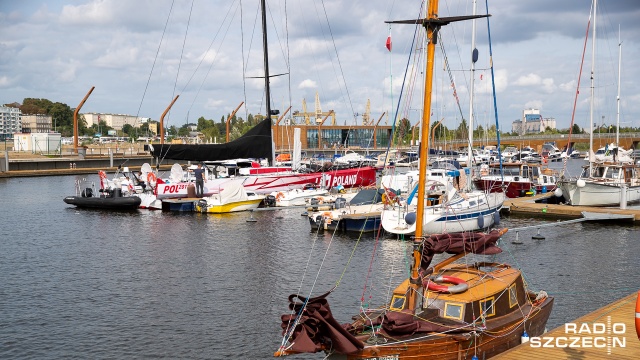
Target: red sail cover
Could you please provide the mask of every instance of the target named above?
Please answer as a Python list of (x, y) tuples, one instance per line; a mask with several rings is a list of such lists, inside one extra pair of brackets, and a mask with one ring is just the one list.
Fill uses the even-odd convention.
[(429, 266), (434, 255), (444, 253), (454, 254), (469, 253), (484, 255), (491, 255), (503, 252), (496, 244), (499, 239), (508, 229), (502, 229), (500, 230), (493, 230), (487, 233), (480, 232), (435, 234), (428, 237), (423, 241), (421, 268), (426, 270)]

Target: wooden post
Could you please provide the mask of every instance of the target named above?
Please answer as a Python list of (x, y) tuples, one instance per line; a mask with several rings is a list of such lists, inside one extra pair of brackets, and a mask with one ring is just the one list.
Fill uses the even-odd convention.
[(226, 121), (226, 142), (229, 142), (230, 140), (230, 133), (229, 124), (231, 119), (237, 112), (244, 103), (245, 102), (241, 102), (238, 106), (230, 115)]
[[(278, 137), (279, 133), (278, 128), (279, 122), (281, 121), (291, 108), (291, 106), (290, 105), (281, 116), (277, 119), (275, 129), (275, 137), (276, 141), (275, 142), (276, 149), (277, 151), (278, 143)], [(282, 143), (282, 141), (279, 142)]]
[(74, 151), (77, 155), (78, 153), (78, 121), (77, 116), (80, 110), (92, 92), (95, 88), (95, 86), (92, 86), (92, 87), (83, 99), (75, 110), (74, 113), (73, 118), (74, 124), (73, 122), (74, 130)]
[(179, 95), (176, 95), (176, 96), (170, 104), (165, 110), (161, 116), (160, 121), (160, 129), (159, 133), (160, 137), (160, 143), (164, 145), (164, 118), (173, 105), (179, 97)]

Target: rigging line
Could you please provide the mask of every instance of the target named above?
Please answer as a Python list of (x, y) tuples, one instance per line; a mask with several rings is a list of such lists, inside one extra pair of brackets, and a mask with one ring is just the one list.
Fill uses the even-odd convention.
[[(351, 100), (350, 95), (347, 84), (343, 69), (335, 41), (332, 31), (325, 5), (324, 0), (321, 1), (321, 2), (327, 23), (327, 28), (328, 26), (330, 36), (334, 47), (334, 49), (340, 70), (340, 72), (344, 85), (345, 90), (351, 110), (351, 113), (354, 114), (355, 113), (352, 101)], [(354, 116), (354, 122), (357, 121)], [(346, 138), (345, 140), (345, 146), (346, 144)]]
[[(292, 108), (291, 81), (291, 69), (290, 56), (289, 39), (288, 24), (288, 20), (287, 1), (285, 0), (284, 4), (285, 16), (285, 24), (286, 44), (286, 48), (287, 68), (288, 78), (289, 104)], [(295, 119), (291, 116), (290, 116), (293, 121)], [(288, 131), (287, 134), (288, 137)]]
[[(242, 0), (240, 0), (240, 17), (241, 39), (241, 45), (242, 67), (243, 88), (244, 102), (247, 105), (246, 84), (246, 66), (244, 54), (244, 36), (243, 15), (243, 11)], [(248, 119), (248, 107), (244, 105), (245, 115), (245, 119)]]
[[(226, 22), (233, 7), (233, 3), (228, 9), (223, 20), (218, 28), (214, 37), (210, 43), (206, 51), (204, 52), (200, 61), (193, 72), (191, 76), (182, 89), (181, 93), (185, 91), (193, 79), (195, 75), (207, 57), (206, 56), (213, 46), (225, 23)], [(204, 76), (203, 82), (199, 88), (189, 109), (191, 109), (199, 93), (202, 88), (202, 85), (206, 79), (207, 75)], [(222, 40), (221, 45), (224, 41), (224, 37), (225, 38), (231, 23), (229, 20), (229, 25)], [(215, 61), (215, 56), (212, 62), (212, 66)], [(236, 11), (237, 13), (238, 8), (237, 6)], [(211, 68), (210, 65), (209, 72)], [(235, 11), (234, 16), (235, 18)]]
[[(412, 42), (409, 51), (409, 55), (407, 60), (407, 64), (405, 68), (403, 80), (399, 96), (397, 102), (395, 113), (393, 119), (391, 132), (390, 139), (394, 139), (396, 129), (396, 125), (399, 109), (402, 101), (405, 84), (407, 77), (407, 70), (411, 61), (412, 55), (413, 50), (414, 52), (414, 47), (416, 39), (416, 34), (418, 33), (419, 25), (416, 25), (414, 29), (414, 34), (412, 38)], [(387, 164), (389, 157), (389, 152), (391, 145), (392, 141), (388, 143), (385, 158), (383, 164)]]
[[(193, 9), (194, 1), (192, 0), (192, 1), (185, 31), (181, 52), (175, 79), (173, 91), (172, 98), (175, 98), (177, 85), (180, 72), (181, 64), (183, 59), (185, 46), (189, 27), (192, 13)], [(167, 126), (169, 122), (170, 121), (167, 121)], [(189, 111), (187, 111), (188, 115)], [(188, 120), (187, 118), (187, 122), (188, 124)]]
[[(567, 144), (571, 144), (571, 137), (574, 124), (580, 85), (582, 73), (586, 51), (591, 21), (591, 16), (590, 14), (587, 26), (583, 48), (578, 76), (578, 78), (574, 100), (573, 108), (569, 130)], [(564, 178), (565, 172), (567, 167), (567, 163), (568, 157), (563, 160), (563, 166), (561, 174), (561, 178)], [(589, 13), (591, 14), (591, 9)], [(568, 147), (567, 150), (568, 153)]]
[[(239, 3), (229, 21), (229, 22), (222, 38), (220, 44), (217, 49), (209, 67), (200, 84), (192, 102), (189, 108), (190, 110), (194, 104), (196, 99), (200, 93), (215, 63), (217, 58), (221, 48), (232, 24), (232, 20), (235, 16), (239, 7)], [(220, 30), (224, 24), (227, 18), (225, 18), (221, 24)], [(201, 63), (197, 66), (199, 67), (202, 62), (207, 56), (203, 56)], [(193, 78), (193, 75), (195, 75), (195, 70), (192, 76), (189, 81)], [(207, 52), (212, 47), (210, 46)], [(186, 87), (188, 85), (185, 85), (185, 89)], [(210, 44), (213, 45), (213, 42)], [(217, 33), (216, 36), (217, 38)]]
[(136, 114), (136, 118), (138, 118), (141, 110), (142, 105), (144, 101), (145, 96), (148, 89), (155, 65), (158, 58), (163, 40), (166, 32), (171, 15), (173, 6), (176, 0), (172, 1), (169, 13), (167, 17), (161, 38), (152, 66), (143, 94), (138, 110)]
[[(280, 49), (283, 55), (283, 58), (287, 59), (283, 46), (281, 45), (281, 41), (279, 33), (276, 26), (274, 25), (273, 28), (276, 35), (277, 40), (280, 45)], [(277, 24), (276, 23), (273, 17), (273, 13), (271, 11), (270, 7), (267, 2), (267, 9), (268, 7), (270, 18), (271, 16), (272, 24)], [(287, 62), (287, 67), (288, 69), (289, 65)]]
[[(492, 47), (489, 16), (486, 17), (487, 23), (489, 53), (492, 85), (493, 101), (494, 110), (497, 140), (497, 144), (498, 156), (500, 167), (501, 180), (504, 181), (503, 163), (501, 151), (500, 130), (498, 113), (496, 95), (496, 91), (494, 69), (493, 61), (492, 56)], [(489, 15), (488, 4), (488, 0), (485, 0), (486, 6), (487, 15)]]

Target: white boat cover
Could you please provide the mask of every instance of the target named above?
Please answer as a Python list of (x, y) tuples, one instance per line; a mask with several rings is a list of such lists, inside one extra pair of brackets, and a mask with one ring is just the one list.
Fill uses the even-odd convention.
[(243, 182), (241, 179), (235, 180), (236, 179), (224, 182), (224, 188), (220, 192), (220, 204), (226, 204), (248, 200), (248, 196), (243, 186)]

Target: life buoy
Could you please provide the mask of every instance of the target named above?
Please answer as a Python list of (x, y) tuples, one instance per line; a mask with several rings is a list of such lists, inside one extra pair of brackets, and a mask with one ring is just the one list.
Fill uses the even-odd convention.
[(98, 170), (99, 177), (102, 181), (103, 180), (107, 178), (107, 175), (105, 171), (101, 170), (99, 172)]
[(635, 312), (635, 322), (636, 332), (639, 339), (640, 339), (640, 291), (639, 291), (637, 296)]
[[(429, 280), (427, 284), (427, 290), (431, 291), (454, 294), (458, 293), (462, 293), (468, 289), (468, 285), (466, 281), (462, 279), (456, 277), (448, 276), (440, 276)], [(454, 284), (450, 286), (440, 284), (445, 283)]]
[(158, 180), (157, 179), (156, 175), (152, 172), (149, 172), (147, 176), (147, 180), (149, 184), (154, 183)]
[(542, 159), (543, 163), (546, 164), (548, 163), (548, 157), (544, 156)]
[(318, 204), (323, 204), (324, 202), (324, 198), (322, 197), (318, 197), (320, 196), (316, 197), (316, 198), (318, 202)]
[(282, 192), (278, 192), (276, 196), (276, 201), (280, 201), (283, 197), (284, 199), (284, 194)]

